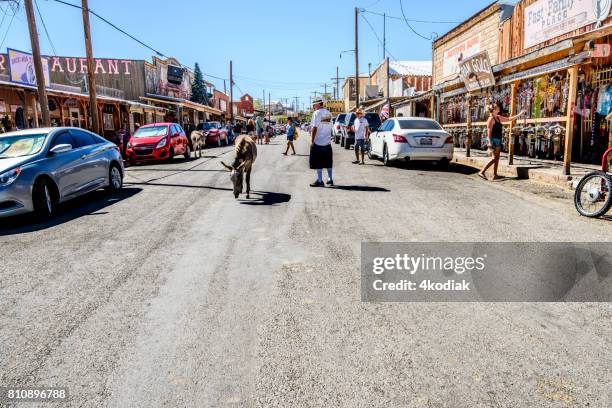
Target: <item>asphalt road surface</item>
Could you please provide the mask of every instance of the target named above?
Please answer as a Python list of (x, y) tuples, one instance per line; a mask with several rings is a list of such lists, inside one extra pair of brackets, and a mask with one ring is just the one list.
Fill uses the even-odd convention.
[[(35, 225), (26, 218), (0, 221), (0, 387), (66, 386), (71, 397), (61, 406), (91, 407), (611, 407), (612, 310), (609, 304), (367, 303), (360, 302), (360, 242), (371, 241), (611, 241), (612, 226), (608, 220), (591, 221), (578, 217), (570, 201), (522, 190), (511, 184), (484, 182), (468, 171), (453, 167), (448, 172), (429, 165), (386, 168), (376, 161), (363, 166), (352, 165), (353, 154), (335, 146), (335, 188), (309, 189), (314, 176), (307, 168), (308, 141), (304, 135), (298, 143), (298, 156), (281, 156), (281, 137), (260, 148), (252, 179), (252, 200), (234, 199), (229, 178), (219, 161), (233, 158), (232, 147), (208, 149), (203, 159), (130, 167), (123, 192), (115, 197), (100, 191), (67, 204), (53, 222)], [(19, 406), (52, 406), (32, 403)]]

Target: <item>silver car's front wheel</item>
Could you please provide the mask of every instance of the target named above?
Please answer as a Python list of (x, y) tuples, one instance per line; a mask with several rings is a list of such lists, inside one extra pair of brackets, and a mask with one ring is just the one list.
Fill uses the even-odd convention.
[(123, 182), (123, 176), (121, 170), (117, 164), (112, 164), (109, 170), (109, 183), (108, 190), (112, 192), (117, 192), (122, 188)]
[(35, 215), (42, 220), (49, 219), (55, 212), (57, 200), (54, 188), (51, 181), (43, 178), (36, 181), (35, 186), (34, 184), (32, 198)]

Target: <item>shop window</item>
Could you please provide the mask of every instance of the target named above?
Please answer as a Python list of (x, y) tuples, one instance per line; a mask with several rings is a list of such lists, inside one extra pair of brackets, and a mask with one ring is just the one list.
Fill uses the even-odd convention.
[(115, 130), (114, 123), (114, 115), (111, 113), (103, 113), (103, 120), (104, 130)]

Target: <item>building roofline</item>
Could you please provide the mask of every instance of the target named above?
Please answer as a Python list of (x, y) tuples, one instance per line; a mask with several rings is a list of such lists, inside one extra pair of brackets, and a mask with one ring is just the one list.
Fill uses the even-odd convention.
[[(473, 25), (487, 17), (493, 13), (500, 10), (506, 14), (502, 16), (501, 22), (511, 17), (512, 13), (508, 13), (508, 10), (513, 10), (515, 6), (504, 0), (496, 0), (478, 11), (441, 36), (434, 40), (432, 44), (433, 48), (435, 48), (442, 44), (451, 38), (468, 29)], [(489, 11), (491, 13), (485, 13)]]

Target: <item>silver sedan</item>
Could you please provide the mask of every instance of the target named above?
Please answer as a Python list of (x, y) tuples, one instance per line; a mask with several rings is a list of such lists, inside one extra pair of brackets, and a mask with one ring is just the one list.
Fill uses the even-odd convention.
[(124, 171), (122, 157), (116, 145), (91, 132), (77, 128), (62, 127), (32, 129), (8, 133), (0, 135), (0, 218), (34, 211), (40, 218), (48, 218), (53, 215), (58, 204), (100, 188), (106, 188), (111, 191), (117, 191), (122, 188)]

